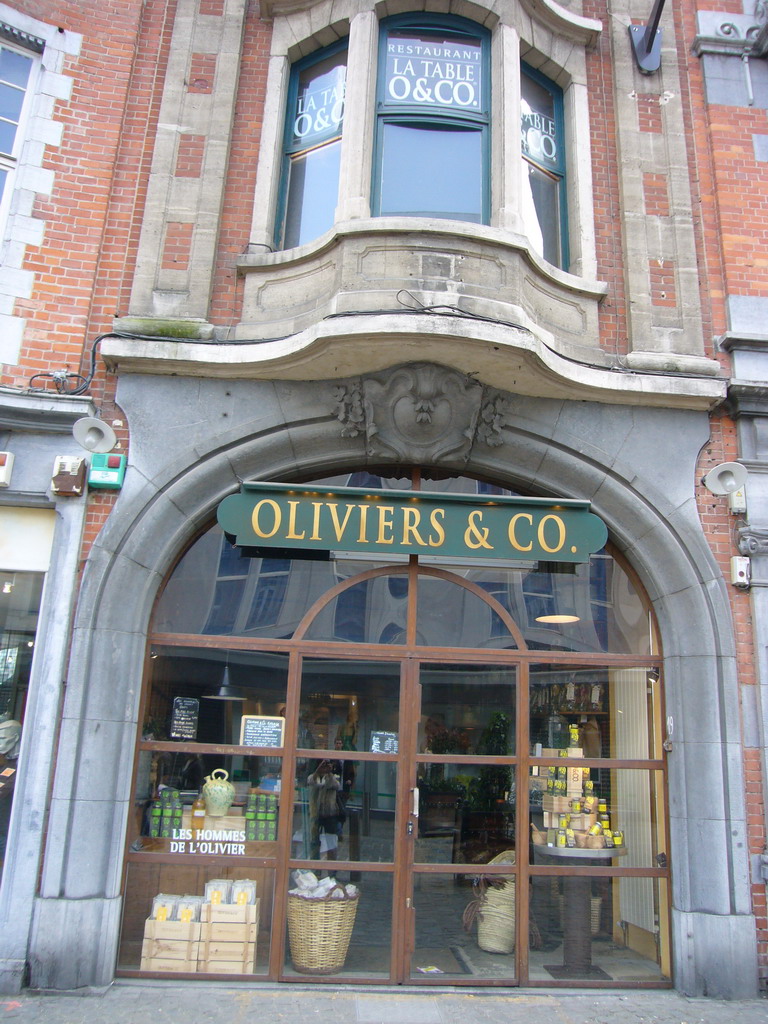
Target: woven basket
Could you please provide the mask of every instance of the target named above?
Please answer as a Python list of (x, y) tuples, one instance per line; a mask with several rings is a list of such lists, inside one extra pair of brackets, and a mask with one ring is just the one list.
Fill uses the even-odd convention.
[(335, 898), (330, 895), (319, 899), (309, 899), (288, 893), (287, 920), (292, 962), (298, 973), (323, 975), (337, 973), (344, 966), (357, 911), (358, 895)]
[[(513, 953), (515, 946), (515, 878), (502, 879), (497, 876), (487, 876), (488, 885), (480, 899), (477, 909), (478, 945), (481, 949), (488, 952), (506, 954)], [(515, 863), (515, 851), (504, 851), (492, 859), (488, 864)]]

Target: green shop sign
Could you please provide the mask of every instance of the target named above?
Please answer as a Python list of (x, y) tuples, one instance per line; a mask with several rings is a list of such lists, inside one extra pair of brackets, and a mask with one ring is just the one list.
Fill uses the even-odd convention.
[(419, 491), (374, 491), (356, 488), (327, 488), (244, 482), (240, 493), (225, 498), (218, 507), (217, 520), (226, 534), (240, 547), (294, 549), (315, 552), (334, 550), (351, 553), (426, 554), (454, 557), (479, 557), (506, 560), (538, 560), (584, 562), (607, 542), (607, 529), (603, 521), (589, 511), (589, 502), (474, 495), (450, 495)]

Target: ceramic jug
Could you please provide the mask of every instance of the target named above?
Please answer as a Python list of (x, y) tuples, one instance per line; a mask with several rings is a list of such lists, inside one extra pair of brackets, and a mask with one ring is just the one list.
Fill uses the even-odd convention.
[(212, 771), (210, 776), (205, 777), (202, 793), (205, 804), (206, 814), (212, 817), (217, 817), (226, 815), (233, 802), (235, 794), (235, 787), (228, 779), (228, 772), (220, 768)]

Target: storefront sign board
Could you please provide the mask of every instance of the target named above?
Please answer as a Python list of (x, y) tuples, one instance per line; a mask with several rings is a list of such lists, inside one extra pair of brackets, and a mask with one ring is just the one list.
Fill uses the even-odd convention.
[(240, 493), (225, 498), (218, 507), (218, 521), (225, 533), (242, 547), (292, 549), (297, 552), (340, 551), (359, 554), (424, 555), (505, 560), (583, 562), (606, 544), (607, 528), (584, 501), (453, 494), (449, 495), (420, 491), (378, 491), (355, 488), (311, 488), (245, 482)]

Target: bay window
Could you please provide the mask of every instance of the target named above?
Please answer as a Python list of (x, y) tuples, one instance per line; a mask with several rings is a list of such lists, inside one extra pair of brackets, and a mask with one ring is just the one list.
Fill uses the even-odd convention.
[(375, 215), (435, 217), (487, 224), (489, 216), (488, 156), (489, 142), (489, 111), (488, 34), (478, 26), (462, 19), (440, 19), (424, 15), (411, 15), (391, 18), (381, 24), (376, 139), (374, 162), (373, 206)]

